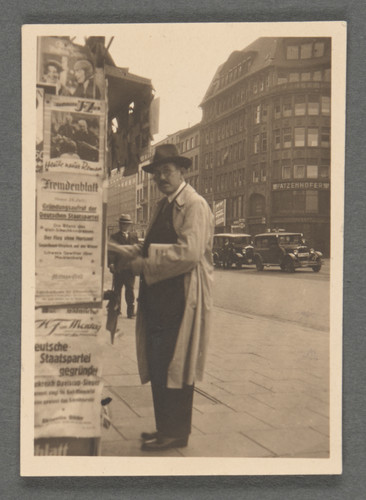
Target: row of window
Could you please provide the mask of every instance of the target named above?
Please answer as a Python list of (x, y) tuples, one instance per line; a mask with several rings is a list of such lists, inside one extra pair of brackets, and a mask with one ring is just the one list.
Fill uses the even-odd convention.
[[(283, 148), (284, 149), (294, 147), (330, 147), (330, 127), (304, 127), (286, 127), (282, 129), (275, 129), (273, 132), (273, 148), (276, 150)], [(253, 152), (254, 154), (267, 152), (268, 145), (267, 136), (267, 132), (262, 132), (264, 133), (254, 135), (253, 140)]]
[(204, 168), (207, 169), (215, 167), (220, 167), (226, 164), (245, 159), (245, 149), (246, 141), (244, 140), (232, 144), (228, 146), (216, 151), (215, 153), (213, 152), (206, 153), (204, 157)]
[[(291, 179), (308, 179), (329, 178), (329, 165), (306, 164), (300, 162), (293, 165), (281, 165), (281, 178), (286, 180)], [(279, 178), (278, 174), (279, 173), (275, 171), (274, 173), (277, 178)]]
[(240, 187), (244, 185), (245, 177), (245, 170), (244, 168), (238, 169), (228, 173), (217, 175), (215, 178), (215, 192), (219, 192), (231, 190)]
[[(267, 90), (271, 84), (271, 78), (267, 74), (265, 77), (247, 82), (223, 96), (218, 98), (206, 106), (204, 110), (204, 120), (209, 119), (219, 115), (244, 103), (251, 97)], [(275, 81), (274, 85), (281, 85), (289, 83), (302, 82), (331, 82), (331, 68), (326, 69), (308, 70), (303, 71), (287, 70), (280, 70), (275, 77)]]
[(189, 139), (184, 140), (179, 144), (178, 148), (182, 154), (194, 148), (199, 146), (199, 136), (198, 134), (193, 137), (187, 138)]
[(325, 52), (325, 43), (322, 41), (315, 41), (313, 42), (304, 42), (300, 44), (292, 44), (287, 45), (286, 50), (286, 59), (291, 60), (318, 58), (323, 57)]
[[(299, 95), (286, 97), (275, 100), (273, 110), (275, 119), (292, 117), (293, 116), (316, 116), (321, 115), (326, 116), (330, 116), (330, 97), (325, 95), (321, 96), (314, 94), (315, 95)], [(217, 127), (209, 129), (205, 131), (205, 145), (213, 144), (216, 142), (232, 136), (244, 130), (245, 128), (246, 114), (245, 110), (240, 113), (219, 123)], [(253, 114), (253, 120), (254, 124), (258, 124), (267, 122), (269, 113), (271, 109), (270, 105), (263, 103), (254, 107)]]

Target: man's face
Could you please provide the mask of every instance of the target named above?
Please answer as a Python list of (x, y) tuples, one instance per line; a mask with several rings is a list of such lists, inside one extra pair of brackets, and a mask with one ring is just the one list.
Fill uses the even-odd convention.
[(79, 122), (79, 128), (81, 132), (86, 132), (87, 130), (86, 126), (84, 122)]
[(82, 69), (77, 69), (75, 72), (75, 77), (78, 83), (84, 83), (85, 79), (85, 71)]
[(52, 83), (54, 84), (58, 82), (59, 76), (59, 75), (58, 71), (56, 67), (52, 65), (50, 65), (47, 67), (47, 71), (46, 78), (47, 82)]
[(129, 228), (130, 228), (130, 224), (129, 223), (125, 223), (121, 222), (119, 224), (120, 231), (123, 232), (128, 232)]
[(154, 180), (157, 185), (159, 190), (163, 193), (168, 196), (176, 191), (184, 179), (184, 178), (179, 167), (178, 167), (173, 163), (164, 163), (154, 168), (153, 175)]

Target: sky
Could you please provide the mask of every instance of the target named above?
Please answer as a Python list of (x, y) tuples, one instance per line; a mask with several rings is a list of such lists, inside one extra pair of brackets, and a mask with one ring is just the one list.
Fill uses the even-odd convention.
[[(160, 97), (160, 110), (159, 133), (154, 136), (154, 142), (164, 139), (167, 135), (196, 124), (201, 120), (201, 110), (199, 106), (212, 79), (219, 65), (225, 62), (233, 51), (243, 49), (258, 37), (258, 35), (248, 34), (241, 24), (170, 24), (166, 25), (156, 24), (147, 25), (125, 25), (114, 31), (114, 39), (111, 45), (110, 52), (117, 66), (127, 67), (131, 73), (151, 79), (157, 97)], [(107, 35), (106, 44), (111, 39)]]
[[(160, 97), (160, 114), (159, 133), (154, 136), (153, 143), (160, 141), (168, 135), (198, 123), (201, 119), (201, 110), (199, 106), (218, 67), (225, 62), (233, 51), (242, 50), (258, 38), (264, 36), (326, 36), (333, 28), (331, 23), (296, 23), (194, 23), (95, 25), (86, 25), (91, 28), (85, 31), (85, 25), (67, 25), (70, 34), (77, 35), (76, 43), (83, 43), (83, 35), (102, 35), (106, 37), (106, 45), (114, 35), (114, 38), (109, 50), (117, 66), (129, 68), (130, 73), (150, 79), (156, 92), (156, 97)], [(65, 31), (65, 27), (59, 29)]]

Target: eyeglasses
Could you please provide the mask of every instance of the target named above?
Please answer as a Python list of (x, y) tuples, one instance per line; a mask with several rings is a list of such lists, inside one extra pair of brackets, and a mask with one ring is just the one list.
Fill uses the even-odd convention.
[(153, 176), (154, 179), (157, 179), (163, 176), (166, 177), (170, 176), (178, 170), (177, 168), (169, 166), (164, 166), (159, 169), (157, 168), (154, 169)]

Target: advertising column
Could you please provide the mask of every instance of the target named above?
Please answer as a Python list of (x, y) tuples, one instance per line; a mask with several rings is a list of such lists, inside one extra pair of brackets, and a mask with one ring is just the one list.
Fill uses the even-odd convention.
[(106, 105), (103, 88), (96, 84), (96, 70), (93, 57), (88, 48), (75, 45), (65, 37), (39, 37), (38, 42), (38, 63), (36, 149), (36, 231), (35, 330), (34, 455), (90, 455), (98, 453), (98, 441), (101, 431), (102, 355), (99, 340), (102, 328), (102, 310), (104, 242), (103, 211), (103, 180), (105, 176), (105, 157)]

